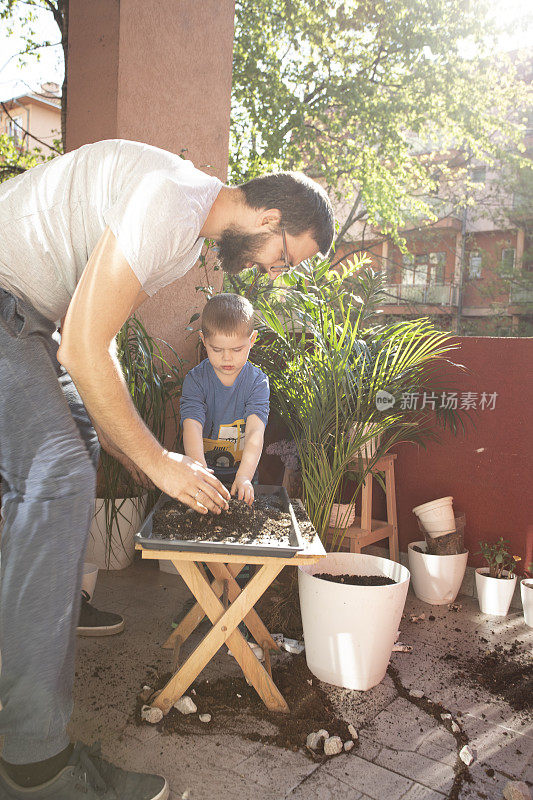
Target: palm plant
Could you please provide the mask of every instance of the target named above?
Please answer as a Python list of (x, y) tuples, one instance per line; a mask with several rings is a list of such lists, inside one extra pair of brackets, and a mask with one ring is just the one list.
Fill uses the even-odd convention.
[[(263, 322), (261, 343), (253, 357), (270, 378), (272, 399), (294, 438), (301, 464), (304, 501), (311, 520), (322, 539), (326, 537), (332, 505), (339, 500), (349, 482), (352, 487), (347, 515), (368, 473), (385, 451), (400, 441), (423, 443), (429, 439), (438, 439), (435, 421), (456, 431), (463, 423), (457, 411), (446, 408), (407, 411), (396, 402), (405, 394), (423, 391), (436, 395), (439, 379), (439, 368), (456, 345), (451, 342), (451, 335), (437, 331), (429, 320), (422, 319), (383, 326), (375, 325), (375, 311), (382, 295), (382, 279), (360, 260), (354, 260), (339, 272), (331, 269), (328, 261), (314, 261), (280, 280), (278, 289), (255, 297)], [(380, 443), (371, 458), (363, 460), (361, 450), (373, 437), (380, 437)], [(385, 391), (394, 398), (394, 404), (383, 412), (376, 402), (379, 393)], [(341, 546), (342, 519), (334, 538), (333, 547)]]

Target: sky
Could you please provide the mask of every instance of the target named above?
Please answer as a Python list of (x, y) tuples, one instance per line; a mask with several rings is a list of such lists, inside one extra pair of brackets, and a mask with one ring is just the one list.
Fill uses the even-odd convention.
[[(61, 45), (41, 50), (40, 61), (33, 56), (22, 69), (18, 64), (17, 54), (22, 47), (22, 39), (16, 34), (21, 32), (16, 30), (14, 35), (8, 35), (8, 24), (0, 19), (0, 99), (4, 101), (33, 89), (39, 91), (41, 84), (48, 81), (55, 82), (61, 85), (63, 78), (63, 61)], [(496, 20), (504, 24), (510, 23), (512, 32), (501, 37), (500, 46), (502, 50), (510, 50), (531, 47), (533, 42), (533, 22), (529, 0), (495, 0), (491, 5)], [(60, 34), (50, 12), (36, 9), (37, 20), (35, 24), (40, 39), (59, 42)], [(468, 44), (465, 43), (465, 54), (468, 54)]]

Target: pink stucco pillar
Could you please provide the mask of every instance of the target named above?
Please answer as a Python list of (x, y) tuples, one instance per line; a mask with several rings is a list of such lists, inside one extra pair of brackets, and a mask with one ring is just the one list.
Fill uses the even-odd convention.
[[(234, 16), (234, 0), (159, 0), (155, 3), (137, 0), (70, 0), (68, 90), (66, 146), (69, 151), (87, 143), (109, 138), (122, 138), (145, 142), (186, 156), (198, 167), (225, 180), (227, 175)], [(185, 328), (192, 314), (203, 305), (203, 295), (195, 291), (196, 286), (206, 281), (195, 267), (185, 278), (161, 291), (141, 307), (141, 314), (150, 332), (167, 339), (183, 358), (194, 359), (195, 337), (187, 336)], [(220, 281), (220, 273), (214, 273), (213, 282)]]

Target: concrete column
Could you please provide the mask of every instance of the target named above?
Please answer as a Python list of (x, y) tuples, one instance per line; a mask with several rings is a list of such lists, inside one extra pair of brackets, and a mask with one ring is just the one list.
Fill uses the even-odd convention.
[[(234, 0), (157, 0), (157, 4), (138, 0), (70, 0), (68, 80), (69, 84), (66, 142), (68, 150), (106, 138), (122, 138), (141, 141), (184, 155), (198, 167), (225, 180), (227, 175), (234, 18)], [(141, 307), (141, 314), (150, 332), (168, 340), (182, 357), (194, 360), (195, 340), (184, 331), (191, 315), (203, 305), (203, 295), (194, 289), (206, 280), (196, 266), (185, 278), (161, 291)], [(214, 286), (222, 280), (219, 272), (210, 277)]]

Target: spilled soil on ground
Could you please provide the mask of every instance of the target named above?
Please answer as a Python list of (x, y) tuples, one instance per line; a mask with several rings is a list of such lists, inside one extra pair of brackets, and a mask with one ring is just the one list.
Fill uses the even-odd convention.
[[(227, 677), (214, 682), (202, 681), (195, 682), (186, 693), (193, 698), (198, 710), (198, 714), (184, 715), (173, 708), (157, 727), (162, 733), (203, 735), (238, 732), (239, 736), (295, 751), (302, 749), (312, 760), (320, 761), (325, 758), (323, 752), (313, 752), (306, 747), (306, 740), (309, 733), (324, 729), (332, 736), (338, 736), (345, 742), (351, 739), (347, 723), (338, 716), (325, 692), (319, 687), (319, 682), (307, 668), (304, 654), (273, 666), (273, 680), (289, 706), (289, 713), (270, 712), (265, 706), (253, 687), (248, 685), (244, 677)], [(162, 688), (170, 675), (161, 676), (157, 686), (153, 686), (153, 676), (150, 682), (154, 689)], [(142, 701), (138, 699), (135, 715), (137, 723), (141, 725), (140, 712)], [(212, 720), (208, 723), (199, 722), (199, 714), (211, 714)]]
[(533, 708), (533, 660), (529, 654), (522, 651), (519, 643), (515, 641), (510, 647), (506, 648), (501, 645), (496, 645), (493, 649), (478, 657), (470, 660), (467, 665), (468, 669), (460, 673), (462, 678), (478, 684), (492, 694), (504, 699), (515, 711), (525, 711)]

